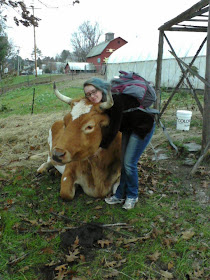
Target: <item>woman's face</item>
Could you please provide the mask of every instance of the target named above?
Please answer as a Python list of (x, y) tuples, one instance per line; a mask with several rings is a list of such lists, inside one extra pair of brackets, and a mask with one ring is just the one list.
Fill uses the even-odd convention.
[(103, 95), (102, 97), (102, 92), (103, 91), (99, 90), (92, 85), (88, 85), (84, 87), (84, 91), (86, 98), (87, 98), (93, 103), (97, 103), (101, 102)]

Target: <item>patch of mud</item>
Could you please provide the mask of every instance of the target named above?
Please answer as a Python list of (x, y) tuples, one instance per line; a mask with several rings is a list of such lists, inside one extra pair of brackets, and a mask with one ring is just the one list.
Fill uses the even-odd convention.
[(68, 230), (60, 235), (61, 240), (61, 244), (63, 248), (65, 248), (71, 246), (73, 243), (74, 245), (75, 240), (78, 239), (79, 244), (84, 247), (93, 247), (94, 243), (103, 238), (103, 228), (98, 225), (91, 224), (87, 224), (77, 228)]

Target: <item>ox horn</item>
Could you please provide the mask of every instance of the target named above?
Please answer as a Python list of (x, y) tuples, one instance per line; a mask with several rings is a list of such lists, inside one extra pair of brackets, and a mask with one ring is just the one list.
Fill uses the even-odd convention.
[(54, 92), (55, 94), (58, 98), (59, 99), (64, 102), (68, 104), (70, 104), (72, 100), (72, 98), (68, 97), (63, 95), (57, 90), (55, 82), (54, 83)]
[(107, 109), (108, 109), (112, 107), (114, 103), (111, 91), (109, 88), (107, 95), (107, 101), (102, 103), (101, 102), (100, 109), (104, 110)]

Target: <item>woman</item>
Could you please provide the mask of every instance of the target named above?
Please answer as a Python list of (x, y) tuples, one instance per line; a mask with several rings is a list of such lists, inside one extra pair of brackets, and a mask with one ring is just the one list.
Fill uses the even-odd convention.
[[(114, 105), (106, 111), (110, 118), (110, 123), (103, 137), (100, 147), (106, 149), (115, 137), (118, 131), (122, 131), (122, 162), (120, 183), (114, 195), (105, 199), (105, 203), (111, 204), (124, 203), (123, 208), (128, 210), (134, 208), (136, 203), (138, 202), (138, 173), (137, 164), (140, 157), (151, 140), (155, 127), (154, 116), (137, 109), (129, 112), (123, 112), (132, 108), (139, 108), (139, 101), (134, 97), (124, 94), (113, 94)], [(93, 78), (84, 82), (84, 92), (86, 97), (93, 103), (105, 102), (107, 93), (110, 89), (110, 84), (105, 81), (98, 78)]]

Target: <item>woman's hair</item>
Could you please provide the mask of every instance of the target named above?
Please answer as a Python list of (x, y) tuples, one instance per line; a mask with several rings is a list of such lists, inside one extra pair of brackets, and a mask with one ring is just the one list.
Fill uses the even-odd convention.
[(110, 83), (106, 82), (106, 81), (99, 78), (94, 78), (96, 77), (92, 78), (88, 80), (84, 83), (83, 88), (87, 87), (85, 86), (91, 85), (98, 89), (102, 91), (102, 100), (100, 101), (104, 102), (107, 101), (107, 93), (110, 89)]

